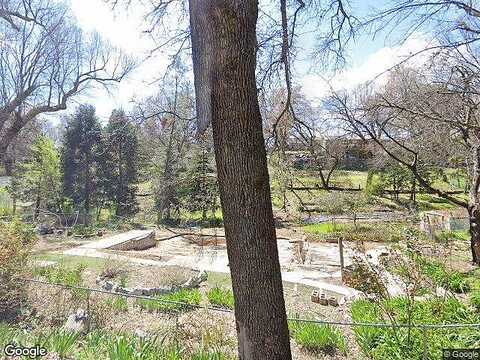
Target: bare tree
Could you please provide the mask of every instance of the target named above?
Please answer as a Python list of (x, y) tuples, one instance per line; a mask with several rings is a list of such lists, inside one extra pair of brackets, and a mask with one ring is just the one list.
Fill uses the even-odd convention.
[(14, 30), (20, 31), (23, 22), (29, 22), (36, 23), (41, 25), (45, 15), (46, 15), (44, 11), (39, 12), (37, 7), (36, 9), (34, 3), (35, 0), (0, 0), (0, 19), (8, 23)]
[(164, 85), (158, 94), (143, 101), (136, 106), (136, 118), (141, 122), (145, 151), (148, 151), (149, 161), (154, 174), (153, 187), (155, 198), (155, 206), (157, 213), (157, 222), (171, 220), (171, 211), (179, 209), (179, 199), (177, 191), (181, 181), (179, 172), (184, 167), (189, 146), (194, 142), (195, 126), (195, 103), (193, 95), (193, 85), (185, 79), (185, 72), (178, 63), (173, 72), (165, 78), (170, 83)]
[[(464, 48), (463, 51), (453, 50), (434, 56), (430, 65), (420, 69), (402, 69), (393, 74), (385, 87), (379, 91), (368, 93), (359, 91), (355, 94), (335, 92), (331, 95), (326, 104), (334, 118), (347, 125), (346, 128), (361, 138), (373, 140), (382, 151), (403, 167), (408, 169), (421, 187), (469, 211), (472, 259), (474, 263), (480, 264), (480, 198), (478, 193), (480, 188), (480, 127), (478, 112), (480, 90), (479, 85), (480, 68), (477, 61), (478, 57), (476, 53)], [(424, 166), (446, 166), (450, 158), (457, 163), (460, 157), (467, 170), (469, 185), (469, 196), (468, 201), (437, 186), (428, 179), (428, 172), (423, 171)]]
[(111, 83), (120, 81), (133, 68), (133, 62), (118, 51), (108, 46), (97, 35), (85, 36), (75, 25), (62, 6), (44, 0), (22, 3), (35, 17), (36, 21), (17, 21), (15, 27), (10, 26), (10, 22), (0, 22), (0, 32), (8, 41), (0, 41), (0, 158), (4, 155), (8, 147), (16, 137), (22, 128), (40, 114), (57, 112), (66, 109), (69, 100), (96, 84), (106, 86)]

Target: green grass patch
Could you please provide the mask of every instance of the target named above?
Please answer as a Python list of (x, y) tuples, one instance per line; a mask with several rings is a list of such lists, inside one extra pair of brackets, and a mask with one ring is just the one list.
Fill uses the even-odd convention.
[[(457, 206), (449, 201), (445, 199), (429, 194), (417, 194), (417, 202), (419, 211), (440, 210), (447, 210), (456, 208)], [(463, 196), (459, 194), (458, 198), (463, 198)]]
[(346, 344), (345, 339), (340, 330), (329, 325), (293, 321), (289, 321), (289, 325), (290, 335), (299, 346), (308, 351), (315, 353), (322, 352), (328, 354), (332, 354), (338, 351), (344, 355), (346, 352)]
[(115, 298), (109, 299), (106, 300), (106, 304), (116, 313), (123, 313), (128, 312), (128, 305), (127, 298), (125, 297), (120, 297), (116, 296)]
[(221, 360), (231, 359), (221, 351), (202, 348), (191, 351), (177, 341), (166, 341), (166, 337), (152, 337), (141, 339), (135, 336), (96, 330), (84, 336), (79, 334), (67, 332), (59, 329), (54, 329), (37, 333), (36, 331), (28, 333), (9, 325), (0, 322), (0, 349), (12, 342), (22, 346), (32, 346), (37, 345), (47, 348), (48, 352), (61, 359), (90, 360), (106, 359), (125, 360), (135, 359), (142, 360)]
[(450, 232), (453, 238), (458, 240), (469, 241), (470, 239), (470, 235), (469, 231), (465, 230), (455, 230), (457, 231), (452, 231)]
[(74, 332), (70, 332), (57, 329), (51, 333), (40, 336), (41, 342), (43, 342), (45, 348), (47, 348), (49, 352), (56, 353), (62, 359), (64, 359), (75, 353), (77, 342), (79, 338), (79, 334)]
[(302, 227), (302, 230), (308, 233), (315, 234), (328, 234), (342, 231), (346, 230), (349, 226), (348, 224), (339, 223), (325, 222), (324, 223), (312, 224), (307, 225)]
[(0, 187), (0, 216), (8, 216), (12, 215), (13, 211), (13, 203), (6, 189), (2, 187)]
[(229, 357), (220, 351), (215, 351), (217, 350), (210, 351), (202, 349), (198, 349), (200, 350), (197, 350), (191, 355), (190, 360), (226, 360), (230, 359)]
[(416, 256), (415, 260), (420, 266), (420, 270), (424, 275), (428, 277), (436, 283), (441, 286), (448, 290), (452, 291), (456, 293), (464, 293), (468, 292), (471, 288), (470, 283), (468, 280), (468, 275), (461, 273), (457, 271), (451, 270), (446, 269), (445, 265), (435, 261), (430, 260), (422, 256)]
[(146, 299), (136, 299), (136, 305), (145, 310), (152, 312), (184, 312), (192, 309), (191, 305), (199, 305), (201, 301), (201, 295), (199, 289), (182, 289), (173, 293), (154, 297), (152, 300)]
[(62, 263), (65, 268), (70, 269), (74, 269), (80, 266), (84, 267), (86, 269), (101, 270), (105, 267), (107, 263), (112, 265), (119, 262), (114, 260), (82, 256), (65, 255), (61, 254), (54, 254), (47, 253), (34, 255), (32, 257), (33, 260), (47, 261), (54, 261), (60, 263)]
[(82, 283), (82, 273), (85, 269), (85, 265), (79, 264), (75, 267), (67, 267), (64, 263), (60, 262), (60, 263), (53, 265), (49, 266), (35, 267), (32, 271), (32, 275), (35, 277), (39, 277), (43, 278), (50, 283), (55, 284), (61, 284), (69, 286), (80, 286)]
[(471, 306), (475, 308), (476, 310), (480, 312), (480, 290), (479, 292), (478, 290), (471, 293), (469, 299)]
[(232, 290), (221, 287), (216, 286), (207, 292), (207, 297), (210, 303), (217, 306), (229, 309), (234, 309), (234, 298)]
[(385, 242), (397, 242), (403, 239), (405, 230), (409, 226), (401, 223), (378, 223), (374, 224), (368, 223), (358, 223), (356, 227), (353, 223), (333, 223), (330, 222), (326, 223), (314, 224), (303, 226), (302, 229), (308, 236), (310, 241), (320, 241), (334, 237), (341, 237), (346, 241), (362, 241)]
[[(453, 298), (436, 298), (425, 301), (409, 302), (405, 297), (396, 297), (376, 303), (366, 300), (357, 300), (352, 303), (351, 314), (353, 322), (370, 323), (379, 323), (391, 322), (392, 318), (396, 324), (409, 324), (409, 318), (411, 324), (440, 324), (463, 323), (479, 323), (480, 315), (458, 300)], [(423, 330), (419, 328), (414, 328), (409, 331), (407, 328), (381, 328), (361, 326), (355, 326), (353, 329), (356, 340), (363, 353), (370, 359), (376, 360), (391, 359), (422, 359), (424, 344), (424, 337)], [(473, 328), (450, 329), (446, 328), (437, 330), (429, 330), (428, 334), (427, 351), (429, 359), (441, 359), (443, 348), (476, 348), (480, 342), (480, 332)]]

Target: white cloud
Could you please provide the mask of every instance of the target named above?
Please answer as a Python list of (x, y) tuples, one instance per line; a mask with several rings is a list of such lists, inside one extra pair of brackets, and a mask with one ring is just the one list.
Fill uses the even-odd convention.
[(115, 12), (109, 4), (102, 0), (71, 0), (71, 9), (80, 27), (85, 31), (96, 31), (115, 46), (122, 48), (125, 52), (133, 54), (144, 53), (153, 48), (153, 41), (141, 32), (145, 27), (144, 15), (145, 9), (139, 6), (132, 5), (127, 9), (119, 9)]
[[(381, 83), (386, 80), (386, 72), (393, 67), (410, 56), (432, 45), (424, 36), (419, 34), (411, 38), (401, 45), (392, 47), (387, 46), (380, 49), (366, 58), (365, 61), (356, 66), (353, 66), (337, 74), (331, 79), (329, 79), (330, 86), (334, 89), (352, 89), (358, 85), (370, 81)], [(307, 97), (313, 100), (318, 100), (325, 96), (329, 91), (329, 86), (326, 78), (320, 75), (306, 75), (301, 78), (301, 83), (303, 90)], [(408, 60), (408, 65), (423, 64), (426, 60), (427, 53), (423, 53)]]
[[(70, 0), (72, 10), (81, 28), (86, 31), (96, 31), (114, 45), (119, 47), (129, 54), (142, 57), (155, 47), (154, 41), (143, 33), (147, 25), (144, 18), (145, 10), (141, 5), (131, 5), (127, 10), (120, 8), (113, 12), (110, 5), (102, 0)], [(102, 119), (106, 119), (114, 108), (121, 107), (128, 109), (133, 98), (139, 99), (152, 94), (158, 89), (158, 84), (150, 84), (165, 68), (168, 63), (167, 55), (158, 54), (141, 64), (131, 75), (112, 90), (110, 95), (103, 90), (93, 90), (90, 97), (82, 97), (79, 102), (85, 101), (94, 104), (97, 109), (97, 113)], [(362, 62), (339, 73), (329, 82), (334, 89), (351, 89), (378, 76), (377, 80), (380, 84), (386, 77), (383, 73), (410, 55), (419, 51), (429, 46), (429, 41), (420, 33), (398, 46), (384, 47), (369, 56)], [(300, 78), (300, 83), (306, 96), (314, 101), (322, 98), (329, 92), (329, 86), (322, 75), (305, 75)], [(426, 60), (424, 55), (409, 60), (409, 64), (414, 63), (422, 63)]]

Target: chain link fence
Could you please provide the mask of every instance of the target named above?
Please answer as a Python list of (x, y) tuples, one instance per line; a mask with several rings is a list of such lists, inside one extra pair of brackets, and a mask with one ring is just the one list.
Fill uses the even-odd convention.
[[(83, 309), (88, 317), (86, 332), (97, 329), (146, 333), (162, 337), (169, 336), (179, 342), (205, 342), (205, 331), (209, 333), (210, 341), (218, 341), (231, 352), (235, 352), (236, 336), (234, 313), (232, 309), (208, 305), (201, 305), (163, 299), (154, 297), (121, 293), (100, 289), (51, 283), (42, 280), (24, 279), (29, 285), (30, 303), (35, 302), (36, 316), (47, 321), (53, 326), (63, 326), (70, 315), (75, 314), (78, 309)], [(303, 318), (297, 316), (287, 319), (294, 323), (324, 325), (335, 328), (346, 328), (355, 335), (371, 334), (377, 330), (393, 330), (386, 336), (391, 336), (393, 341), (408, 341), (419, 350), (422, 359), (434, 359), (441, 358), (442, 342), (438, 343), (439, 336), (446, 339), (460, 335), (471, 336), (472, 330), (480, 336), (480, 323), (462, 324), (414, 324), (392, 323), (366, 323), (329, 321)], [(160, 306), (149, 306), (149, 304), (157, 304)], [(438, 341), (432, 342), (434, 336)]]

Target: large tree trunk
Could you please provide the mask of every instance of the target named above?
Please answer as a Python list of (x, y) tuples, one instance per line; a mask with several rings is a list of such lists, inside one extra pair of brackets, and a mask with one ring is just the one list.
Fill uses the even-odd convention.
[(468, 207), (470, 230), (472, 259), (473, 263), (480, 265), (480, 213), (479, 204)]
[[(256, 359), (263, 360), (276, 359), (291, 360), (290, 346), (271, 200), (265, 148), (255, 79), (257, 0), (190, 0), (190, 12), (197, 107), (197, 115), (201, 121), (210, 118), (212, 122), (220, 195), (222, 206), (235, 302), (235, 311), (238, 339), (239, 359), (244, 360)], [(210, 104), (199, 103), (207, 100)]]

